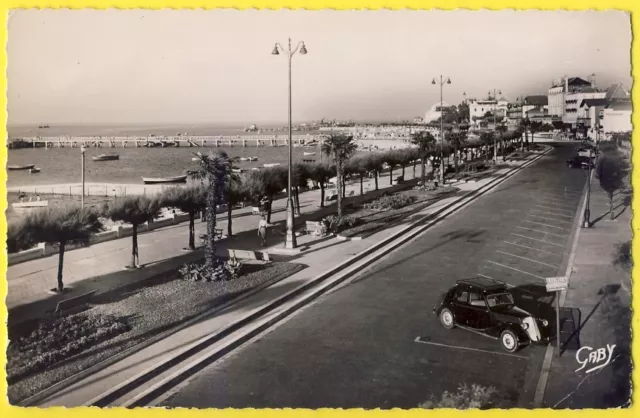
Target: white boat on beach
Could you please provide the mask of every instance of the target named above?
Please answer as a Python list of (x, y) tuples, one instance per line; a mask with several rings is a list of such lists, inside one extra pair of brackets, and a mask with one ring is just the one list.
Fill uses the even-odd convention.
[(26, 165), (9, 165), (7, 166), (7, 170), (27, 170), (31, 169), (35, 167), (35, 164), (30, 164)]
[(250, 157), (242, 157), (241, 156), (240, 161), (251, 161)]
[(258, 161), (258, 157), (249, 157), (249, 161)]
[(303, 155), (306, 156), (311, 156), (316, 155), (316, 152), (304, 152)]
[(191, 161), (200, 161), (200, 158), (198, 157), (193, 157), (192, 156)]
[(48, 201), (30, 201), (26, 202), (21, 202), (13, 203), (12, 206), (14, 210), (18, 211), (31, 209), (47, 207), (48, 205)]
[(267, 168), (280, 166), (280, 163), (270, 163), (266, 164), (263, 164), (263, 167)]
[(187, 180), (187, 176), (186, 174), (184, 175), (175, 176), (171, 177), (155, 178), (146, 177), (142, 177), (144, 184), (155, 184), (178, 183), (185, 183)]
[(237, 169), (233, 168), (235, 169), (231, 169), (232, 173), (240, 174), (244, 172), (246, 170), (242, 169)]

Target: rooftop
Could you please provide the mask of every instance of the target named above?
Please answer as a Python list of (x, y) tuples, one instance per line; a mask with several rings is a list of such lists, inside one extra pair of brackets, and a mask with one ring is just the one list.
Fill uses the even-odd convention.
[(532, 96), (527, 96), (525, 99), (525, 104), (528, 105), (543, 106), (548, 105), (548, 96), (544, 95), (534, 95)]
[(609, 109), (621, 111), (622, 110), (626, 110), (631, 111), (632, 109), (632, 104), (630, 100), (615, 100), (610, 103), (606, 108)]
[(587, 106), (585, 107), (600, 106), (606, 106), (611, 101), (605, 98), (601, 98), (599, 99), (585, 99), (581, 101), (580, 107)]

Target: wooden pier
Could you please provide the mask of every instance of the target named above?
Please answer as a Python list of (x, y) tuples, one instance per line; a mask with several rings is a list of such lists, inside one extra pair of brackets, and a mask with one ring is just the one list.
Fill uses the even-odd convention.
[[(74, 137), (67, 136), (47, 137), (25, 137), (16, 139), (30, 144), (34, 147), (63, 148), (96, 147), (112, 148), (119, 147), (238, 147), (271, 147), (288, 146), (288, 135), (247, 135), (245, 136), (161, 136), (139, 137), (116, 137), (96, 136)], [(292, 140), (294, 146), (316, 145), (325, 139), (327, 135), (293, 135)]]

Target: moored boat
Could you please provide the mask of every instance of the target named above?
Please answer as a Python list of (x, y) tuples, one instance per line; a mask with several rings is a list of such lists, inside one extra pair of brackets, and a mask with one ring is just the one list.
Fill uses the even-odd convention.
[(304, 152), (303, 155), (306, 156), (311, 156), (316, 155), (316, 152)]
[(280, 163), (268, 163), (263, 164), (263, 167), (268, 168), (272, 167), (276, 167), (280, 165)]
[(113, 153), (109, 153), (111, 154), (103, 154), (96, 156), (92, 157), (93, 162), (94, 161), (106, 161), (119, 160), (119, 154)]
[(251, 161), (251, 157), (242, 157), (241, 156), (240, 161)]
[(9, 165), (7, 166), (7, 170), (27, 170), (31, 169), (35, 167), (35, 164), (30, 164), (26, 165)]
[(258, 157), (249, 157), (249, 160), (247, 161), (258, 161)]
[(235, 168), (230, 170), (234, 173), (240, 174), (244, 172), (246, 170), (242, 169), (237, 169)]
[(41, 172), (41, 168), (38, 168), (37, 167), (29, 169), (29, 173), (32, 174), (39, 173)]
[(161, 177), (157, 178), (149, 177), (142, 177), (142, 179), (145, 184), (152, 184), (175, 183), (185, 183), (187, 179), (187, 174), (183, 175), (168, 177)]

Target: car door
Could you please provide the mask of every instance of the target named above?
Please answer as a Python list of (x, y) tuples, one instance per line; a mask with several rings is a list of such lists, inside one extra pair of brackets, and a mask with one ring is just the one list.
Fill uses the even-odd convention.
[(457, 324), (464, 326), (468, 326), (469, 318), (469, 308), (468, 301), (469, 293), (467, 289), (463, 288), (458, 288), (455, 292), (451, 301), (452, 308), (455, 319)]
[(490, 313), (483, 295), (479, 292), (475, 292), (471, 291), (469, 295), (468, 316), (468, 326), (469, 326), (475, 329), (481, 330), (489, 328), (491, 323), (490, 318)]

